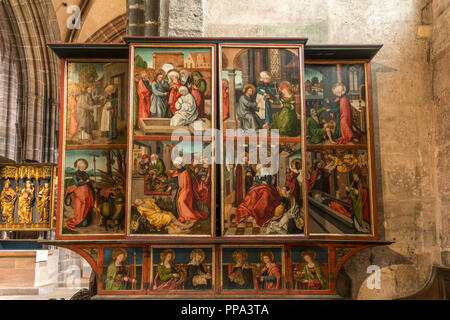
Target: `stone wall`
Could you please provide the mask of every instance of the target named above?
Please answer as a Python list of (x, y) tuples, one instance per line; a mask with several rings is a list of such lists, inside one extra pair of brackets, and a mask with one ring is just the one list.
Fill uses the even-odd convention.
[(433, 111), (433, 116), (436, 119), (434, 136), (435, 142), (435, 149), (433, 155), (437, 160), (436, 177), (436, 185), (438, 193), (437, 205), (438, 213), (438, 221), (440, 220), (441, 227), (440, 232), (442, 252), (442, 263), (450, 267), (450, 159), (450, 144), (449, 140), (450, 134), (450, 79), (449, 75), (450, 65), (450, 0), (434, 0), (432, 8), (433, 22), (431, 57), (433, 80), (433, 91), (435, 102), (435, 107)]

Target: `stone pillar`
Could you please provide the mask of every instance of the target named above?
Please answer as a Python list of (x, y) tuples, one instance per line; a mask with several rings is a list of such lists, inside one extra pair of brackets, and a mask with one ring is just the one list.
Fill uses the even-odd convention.
[(144, 9), (143, 0), (127, 0), (127, 36), (144, 36)]
[(234, 68), (230, 68), (226, 70), (228, 71), (229, 84), (229, 118), (226, 122), (225, 128), (227, 128), (232, 129), (237, 127), (236, 122), (236, 116), (235, 105), (236, 101), (235, 90), (235, 79), (236, 69)]
[(144, 30), (145, 36), (158, 36), (159, 34), (159, 30), (160, 8), (160, 0), (145, 0), (145, 25)]

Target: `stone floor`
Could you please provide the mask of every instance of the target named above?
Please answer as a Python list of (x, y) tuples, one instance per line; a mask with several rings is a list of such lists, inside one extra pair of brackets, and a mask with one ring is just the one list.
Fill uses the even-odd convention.
[(56, 299), (58, 300), (63, 299), (68, 300), (77, 292), (82, 288), (56, 288), (56, 289), (50, 292), (46, 292), (42, 294), (38, 295), (22, 295), (4, 296), (0, 296), (0, 300), (43, 300)]

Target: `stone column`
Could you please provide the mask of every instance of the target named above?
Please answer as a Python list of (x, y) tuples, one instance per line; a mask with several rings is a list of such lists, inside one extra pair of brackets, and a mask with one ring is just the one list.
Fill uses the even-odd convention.
[(140, 36), (144, 35), (144, 9), (143, 0), (127, 0), (127, 36)]
[(233, 129), (237, 127), (236, 121), (235, 100), (236, 102), (235, 91), (235, 82), (236, 68), (230, 68), (226, 70), (228, 71), (229, 84), (229, 118), (226, 122), (225, 128)]
[(160, 8), (160, 0), (145, 0), (145, 25), (144, 30), (145, 36), (158, 36), (159, 34), (159, 30)]

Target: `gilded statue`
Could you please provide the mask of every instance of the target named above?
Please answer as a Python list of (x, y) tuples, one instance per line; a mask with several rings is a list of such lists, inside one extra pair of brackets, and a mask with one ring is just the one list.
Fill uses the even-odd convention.
[(32, 221), (32, 207), (34, 199), (34, 187), (31, 180), (26, 180), (25, 184), (25, 188), (20, 191), (20, 193), (18, 203), (18, 212), (19, 222), (22, 223), (31, 223)]
[(51, 196), (50, 191), (50, 187), (48, 182), (45, 182), (43, 186), (40, 190), (38, 194), (37, 205), (40, 217), (39, 222), (42, 223), (48, 222), (50, 209)]
[(14, 213), (15, 203), (17, 196), (16, 192), (15, 191), (11, 186), (10, 180), (8, 178), (5, 182), (3, 189), (0, 195), (0, 201), (2, 208), (2, 215), (6, 217), (9, 224), (15, 223), (14, 222)]

